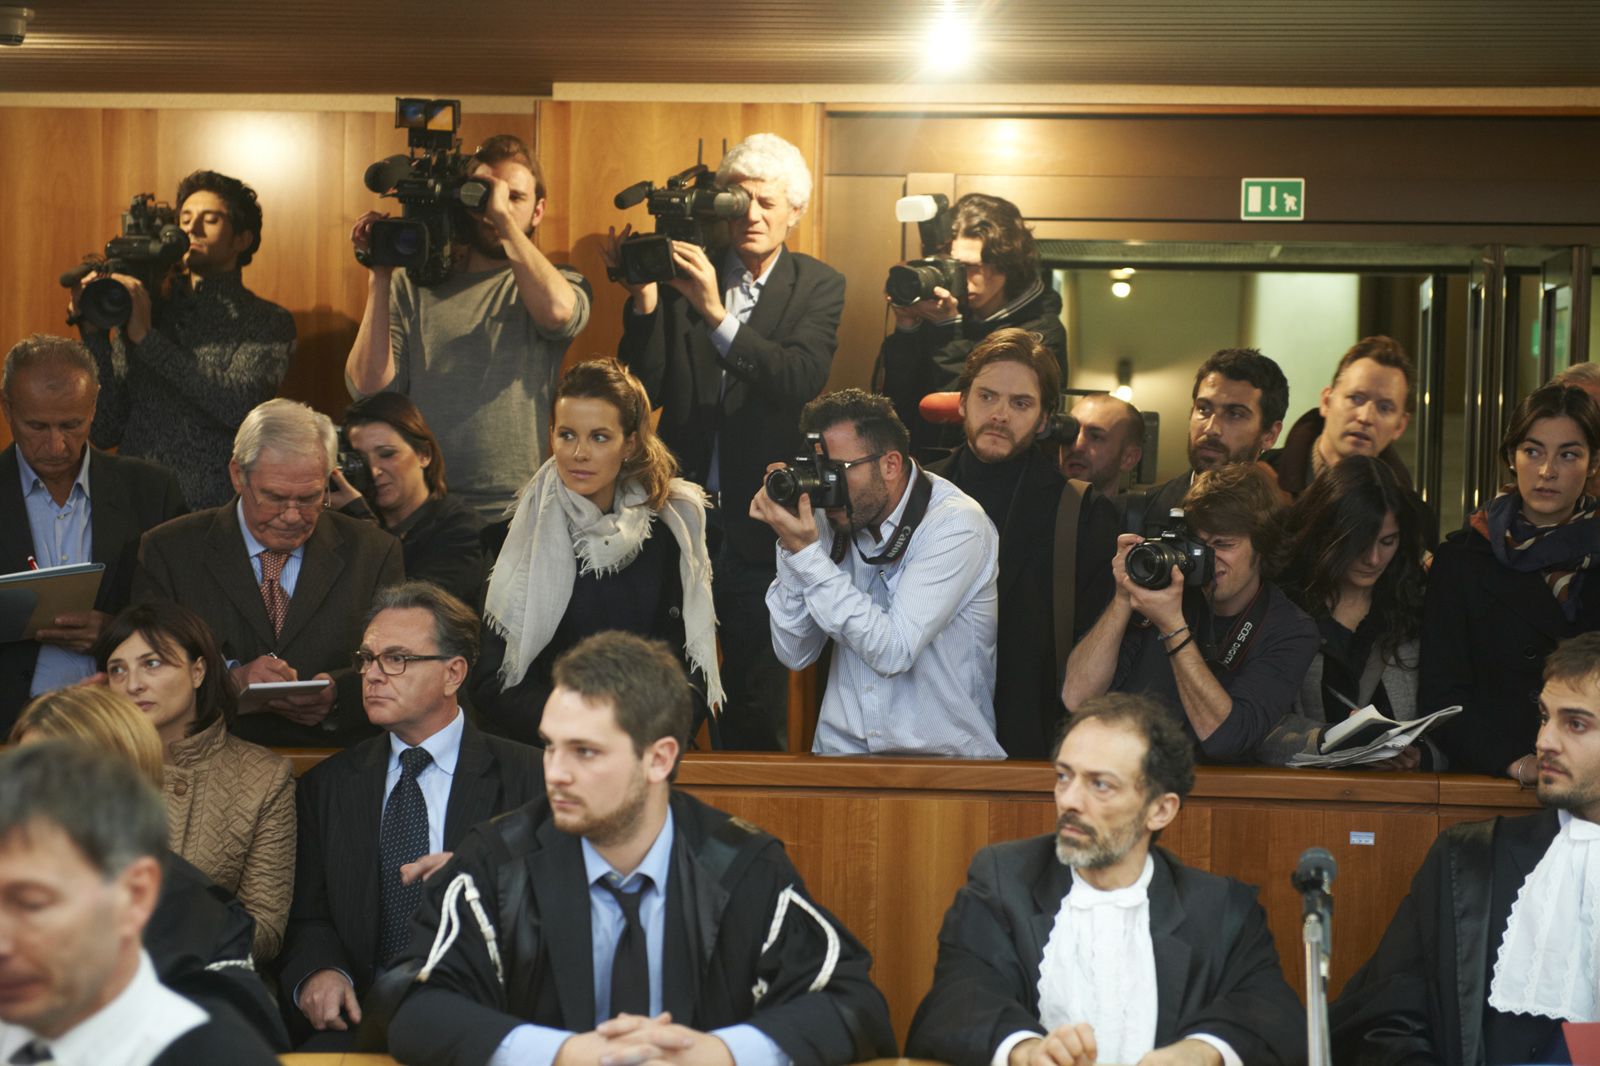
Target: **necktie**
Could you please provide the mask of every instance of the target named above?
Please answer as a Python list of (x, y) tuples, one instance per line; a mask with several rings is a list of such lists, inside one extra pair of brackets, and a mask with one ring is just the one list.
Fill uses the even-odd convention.
[(275, 637), (280, 633), (289, 608), (289, 597), (278, 580), (289, 557), (288, 553), (264, 549), (260, 554), (262, 580), (260, 588), (267, 615), (272, 625)]
[(40, 1040), (34, 1039), (25, 1044), (9, 1057), (8, 1062), (14, 1066), (30, 1066), (37, 1063), (55, 1061), (52, 1053), (47, 1044)]
[(401, 885), (399, 867), (415, 861), (428, 852), (429, 834), (427, 806), (416, 777), (432, 760), (431, 754), (419, 747), (412, 747), (400, 752), (401, 775), (385, 803), (380, 831), (380, 924), (379, 963), (386, 963), (405, 946), (408, 938), (409, 921), (420, 897), (421, 884)]
[(640, 906), (643, 892), (651, 883), (648, 877), (641, 876), (639, 891), (626, 892), (611, 882), (608, 876), (596, 882), (615, 898), (624, 913), (624, 927), (616, 945), (611, 974), (611, 1012), (613, 1017), (622, 1013), (650, 1016), (650, 986), (647, 942), (640, 918)]

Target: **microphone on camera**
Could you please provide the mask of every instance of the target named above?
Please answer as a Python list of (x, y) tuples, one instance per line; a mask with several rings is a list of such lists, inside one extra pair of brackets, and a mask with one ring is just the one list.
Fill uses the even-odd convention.
[(962, 416), (959, 409), (960, 392), (933, 392), (923, 397), (919, 405), (919, 413), (925, 421), (934, 424), (957, 424), (962, 422)]
[(613, 201), (615, 209), (624, 210), (641, 202), (649, 195), (653, 187), (651, 181), (645, 180), (625, 188), (614, 197)]
[(364, 184), (371, 191), (381, 195), (389, 192), (411, 171), (411, 159), (405, 155), (393, 155), (369, 165), (364, 174)]

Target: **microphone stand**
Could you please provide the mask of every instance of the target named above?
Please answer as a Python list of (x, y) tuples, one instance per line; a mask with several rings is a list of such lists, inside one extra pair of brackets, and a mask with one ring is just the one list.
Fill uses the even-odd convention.
[(1305, 893), (1305, 915), (1303, 927), (1303, 939), (1305, 955), (1307, 1030), (1307, 1066), (1332, 1066), (1331, 1046), (1326, 993), (1326, 984), (1329, 961), (1328, 938), (1330, 913), (1326, 894), (1315, 889)]

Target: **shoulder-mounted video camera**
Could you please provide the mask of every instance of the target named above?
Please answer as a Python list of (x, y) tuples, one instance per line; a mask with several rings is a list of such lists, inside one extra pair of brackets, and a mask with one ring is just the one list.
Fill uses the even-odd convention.
[(848, 497), (845, 463), (829, 458), (825, 441), (820, 433), (806, 433), (805, 440), (811, 452), (797, 457), (784, 467), (770, 471), (765, 478), (765, 492), (774, 502), (796, 512), (801, 495), (809, 495), (812, 508), (835, 509), (848, 507)]
[(396, 98), (395, 127), (408, 130), (408, 155), (393, 155), (368, 166), (363, 181), (371, 191), (400, 201), (402, 217), (373, 222), (367, 251), (355, 253), (362, 265), (402, 267), (416, 284), (431, 287), (450, 277), (458, 253), (456, 249), (473, 223), (462, 211), (481, 212), (489, 199), (490, 185), (471, 176), (478, 162), (471, 156), (461, 154), (459, 137), (460, 101), (452, 99)]
[[(121, 234), (106, 243), (104, 256), (86, 256), (83, 263), (60, 275), (60, 284), (69, 289), (91, 273), (119, 273), (137, 278), (154, 299), (160, 296), (168, 275), (182, 260), (190, 241), (178, 225), (174, 209), (148, 192), (133, 196), (128, 210), (121, 215)], [(100, 277), (85, 286), (79, 298), (79, 311), (67, 324), (82, 320), (102, 329), (125, 327), (132, 313), (132, 299), (125, 286), (110, 277)]]
[(1213, 548), (1191, 535), (1182, 508), (1173, 508), (1166, 522), (1157, 524), (1147, 535), (1147, 539), (1131, 548), (1125, 559), (1126, 573), (1134, 583), (1151, 590), (1163, 589), (1171, 585), (1171, 568), (1176, 565), (1182, 574), (1184, 586), (1203, 587), (1213, 579), (1215, 556)]
[(607, 270), (608, 279), (635, 285), (666, 281), (679, 276), (673, 261), (670, 242), (676, 240), (708, 248), (719, 228), (750, 210), (750, 193), (740, 186), (718, 185), (715, 174), (701, 161), (667, 180), (665, 187), (657, 187), (647, 180), (631, 185), (614, 196), (614, 206), (621, 211), (644, 201), (648, 213), (656, 220), (654, 234), (633, 234), (620, 243), (618, 266)]
[(958, 302), (966, 298), (966, 265), (946, 255), (937, 254), (951, 241), (953, 219), (948, 198), (942, 194), (904, 196), (896, 202), (896, 217), (901, 223), (914, 222), (918, 224), (922, 258), (890, 267), (885, 288), (892, 304), (907, 308), (922, 300), (935, 299), (935, 287), (945, 288)]

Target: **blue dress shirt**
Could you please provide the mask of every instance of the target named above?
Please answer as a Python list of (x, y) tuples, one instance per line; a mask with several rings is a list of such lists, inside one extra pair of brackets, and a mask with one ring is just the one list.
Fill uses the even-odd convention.
[[(46, 487), (18, 449), (17, 456), (23, 498), (33, 545), (33, 557), (40, 568), (92, 562), (92, 508), (89, 478), (89, 448), (85, 446), (80, 469), (64, 504), (57, 504)], [(30, 696), (71, 685), (95, 673), (93, 657), (51, 644), (41, 642), (30, 687)]]
[[(739, 327), (748, 322), (759, 300), (765, 285), (783, 252), (781, 245), (760, 277), (753, 276), (733, 250), (727, 251), (719, 277), (723, 291), (723, 303), (727, 313), (723, 321), (710, 332), (710, 339), (719, 356), (726, 358)], [(720, 492), (720, 431), (713, 435), (712, 453), (707, 472), (705, 489), (711, 493)], [(727, 372), (725, 368), (721, 371), (719, 396), (725, 394)]]
[[(245, 520), (241, 500), (236, 506), (237, 517), (256, 582), (259, 586), (262, 580), (262, 566), (260, 556), (262, 552), (268, 550), (251, 532)], [(304, 553), (304, 543), (292, 551), (285, 562), (279, 577), (279, 583), (288, 597), (293, 598)]]
[[(620, 904), (599, 882), (607, 880), (622, 891), (641, 891), (640, 921), (645, 930), (649, 963), (650, 1015), (658, 1015), (662, 1008), (662, 956), (665, 930), (666, 896), (675, 827), (670, 809), (660, 832), (638, 867), (626, 877), (619, 875), (585, 838), (581, 843), (589, 892), (596, 1026), (610, 1018), (611, 971), (615, 953), (625, 922)], [(553, 1062), (561, 1047), (574, 1032), (529, 1023), (513, 1028), (491, 1058), (488, 1066), (544, 1066)], [(752, 1025), (742, 1024), (711, 1031), (728, 1047), (736, 1066), (789, 1066), (791, 1061), (774, 1041)], [(686, 1025), (684, 1018), (673, 1021)]]
[[(443, 833), (448, 801), (459, 756), (465, 721), (463, 713), (458, 706), (456, 715), (449, 724), (421, 742), (419, 746), (429, 752), (432, 760), (416, 777), (426, 805), (430, 853), (444, 850)], [(384, 795), (385, 803), (401, 776), (400, 753), (409, 746), (391, 732)]]

